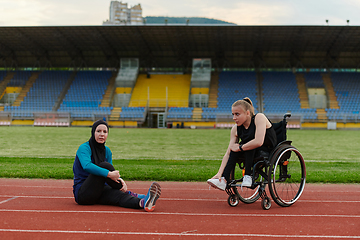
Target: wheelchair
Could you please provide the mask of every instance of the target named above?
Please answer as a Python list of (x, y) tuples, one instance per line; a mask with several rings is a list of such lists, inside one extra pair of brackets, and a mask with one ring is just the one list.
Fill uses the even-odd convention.
[(251, 187), (241, 187), (244, 173), (244, 163), (245, 159), (239, 159), (237, 163), (240, 169), (240, 171), (236, 166), (229, 177), (232, 179), (225, 192), (229, 195), (228, 200), (228, 204), (233, 207), (237, 206), (240, 201), (247, 204), (254, 203), (261, 197), (261, 205), (264, 210), (270, 209), (271, 205), (271, 199), (267, 196), (265, 188), (267, 184), (273, 201), (278, 205), (282, 207), (288, 207), (294, 204), (300, 197), (304, 189), (306, 180), (306, 169), (303, 157), (297, 149), (290, 144), (293, 142), (286, 139), (286, 127), (287, 123), (286, 119), (291, 117), (291, 113), (286, 113), (281, 121), (273, 124), (277, 137), (277, 146), (270, 152), (261, 152), (260, 156), (255, 156), (252, 172), (252, 176), (253, 182)]

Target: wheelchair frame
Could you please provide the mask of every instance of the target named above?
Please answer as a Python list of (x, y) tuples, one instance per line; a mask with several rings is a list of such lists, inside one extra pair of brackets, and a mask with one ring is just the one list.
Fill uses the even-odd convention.
[[(277, 134), (277, 145), (269, 154), (269, 156), (264, 156), (254, 159), (255, 164), (254, 164), (252, 172), (253, 183), (251, 187), (244, 187), (245, 191), (249, 191), (251, 195), (245, 197), (246, 193), (242, 191), (241, 183), (244, 178), (235, 179), (234, 169), (231, 175), (232, 180), (226, 189), (226, 193), (229, 195), (228, 200), (228, 204), (233, 207), (237, 206), (240, 201), (250, 204), (256, 201), (261, 197), (262, 199), (261, 204), (263, 209), (266, 210), (270, 209), (271, 205), (271, 201), (265, 192), (266, 185), (269, 185), (269, 189), (271, 197), (279, 206), (286, 207), (290, 206), (296, 202), (300, 197), (304, 189), (306, 180), (306, 169), (304, 160), (301, 154), (296, 148), (291, 145), (292, 141), (286, 140), (286, 118), (292, 117), (290, 113), (287, 113), (281, 122), (273, 124), (274, 127)], [(240, 159), (238, 162), (240, 169), (244, 169), (242, 165), (245, 159)], [(295, 170), (300, 169), (300, 174), (289, 172), (292, 171), (292, 167), (293, 165)]]

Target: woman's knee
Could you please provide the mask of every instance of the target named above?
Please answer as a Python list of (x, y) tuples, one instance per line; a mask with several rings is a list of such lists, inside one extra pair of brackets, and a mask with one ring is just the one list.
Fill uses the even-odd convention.
[(115, 169), (112, 164), (111, 164), (107, 162), (102, 162), (98, 164), (98, 166), (106, 169), (110, 171), (115, 171)]

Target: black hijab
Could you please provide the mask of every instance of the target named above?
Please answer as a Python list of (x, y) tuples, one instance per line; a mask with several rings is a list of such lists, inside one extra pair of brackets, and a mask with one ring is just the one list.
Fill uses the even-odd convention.
[(98, 120), (93, 124), (91, 132), (91, 138), (89, 139), (89, 143), (91, 150), (93, 159), (94, 159), (96, 165), (98, 165), (100, 163), (105, 161), (105, 143), (98, 143), (95, 139), (95, 131), (98, 126), (102, 124), (106, 125), (108, 131), (109, 131), (109, 127), (107, 123), (106, 122), (102, 120)]

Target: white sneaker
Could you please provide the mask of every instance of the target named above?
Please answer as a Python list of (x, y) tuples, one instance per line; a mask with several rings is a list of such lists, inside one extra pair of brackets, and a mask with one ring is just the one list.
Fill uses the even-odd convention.
[(221, 181), (218, 179), (209, 179), (208, 178), (207, 183), (210, 185), (216, 188), (224, 191), (226, 188), (226, 181), (224, 177), (221, 177)]
[(252, 177), (248, 175), (246, 175), (243, 177), (243, 181), (241, 186), (244, 187), (251, 187), (252, 185)]

